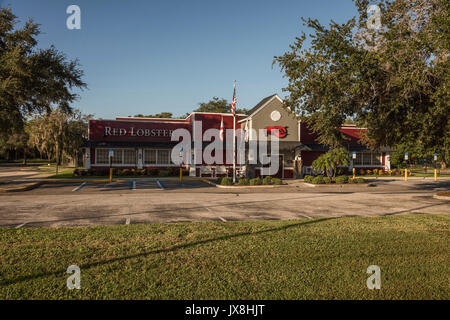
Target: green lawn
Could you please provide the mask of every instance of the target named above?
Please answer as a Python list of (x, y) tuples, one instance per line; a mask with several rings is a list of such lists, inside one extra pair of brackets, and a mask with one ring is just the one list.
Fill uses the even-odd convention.
[[(267, 299), (450, 299), (449, 234), (450, 215), (417, 215), (279, 221), (221, 222), (103, 226), (93, 227), (0, 229), (0, 299)], [(81, 269), (81, 290), (67, 290), (66, 285), (66, 267), (76, 263)], [(367, 267), (373, 264), (381, 266), (381, 290), (370, 290), (366, 288)]]

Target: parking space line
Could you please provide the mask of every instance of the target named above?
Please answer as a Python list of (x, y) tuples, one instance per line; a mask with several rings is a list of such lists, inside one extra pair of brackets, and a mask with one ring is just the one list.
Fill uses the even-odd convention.
[(130, 224), (130, 218), (126, 218), (125, 224), (128, 225)]
[(79, 186), (73, 189), (72, 192), (81, 190), (85, 185), (87, 185), (88, 182), (85, 182), (83, 183)]
[(136, 182), (137, 181), (134, 180), (130, 181), (130, 185), (129, 186), (130, 190), (136, 190)]
[[(212, 211), (209, 207), (205, 206), (203, 207), (208, 211), (212, 213), (214, 213), (213, 210)], [(221, 221), (226, 222), (227, 222), (227, 220), (220, 216), (217, 216)]]
[(29, 222), (25, 222), (25, 223), (20, 224), (15, 227), (17, 229), (23, 227), (24, 226)]
[(167, 189), (163, 183), (159, 180), (157, 180), (157, 184), (160, 188), (164, 190)]

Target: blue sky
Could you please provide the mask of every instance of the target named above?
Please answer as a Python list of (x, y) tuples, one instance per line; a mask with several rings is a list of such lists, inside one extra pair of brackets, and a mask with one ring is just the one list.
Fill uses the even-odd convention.
[[(72, 106), (98, 117), (112, 119), (118, 116), (171, 112), (176, 116), (192, 111), (201, 102), (207, 101), (214, 96), (231, 100), (233, 80), (237, 80), (238, 108), (251, 108), (264, 97), (274, 93), (286, 96), (282, 89), (287, 83), (278, 66), (272, 66), (273, 57), (285, 53), (302, 30), (309, 32), (302, 24), (301, 17), (317, 18), (323, 23), (327, 23), (332, 19), (337, 22), (343, 22), (357, 14), (352, 0), (266, 0), (250, 1), (188, 0), (181, 1), (93, 0), (0, 0), (2, 6), (10, 4), (15, 14), (23, 21), (31, 17), (41, 25), (40, 48), (54, 45), (71, 59), (78, 58), (85, 73), (84, 80), (88, 85), (88, 89), (80, 93), (80, 99)], [(67, 30), (66, 25), (66, 7), (76, 3), (81, 9), (81, 30)]]

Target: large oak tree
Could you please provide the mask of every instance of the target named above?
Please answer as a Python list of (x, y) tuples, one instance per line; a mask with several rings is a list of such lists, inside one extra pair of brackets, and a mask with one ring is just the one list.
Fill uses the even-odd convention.
[(306, 46), (307, 35), (302, 32), (288, 52), (275, 58), (274, 62), (279, 64), (290, 82), (285, 90), (290, 93), (286, 100), (287, 105), (300, 111), (313, 130), (319, 133), (320, 142), (335, 148), (341, 145), (344, 138), (338, 130), (347, 118), (352, 118), (361, 126), (367, 128), (366, 140), (375, 148), (383, 145), (409, 147), (424, 155), (438, 152), (442, 161), (449, 163), (450, 157), (450, 98), (449, 59), (450, 33), (450, 3), (445, 0), (382, 0), (378, 2), (381, 13), (381, 27), (377, 29), (368, 28), (368, 6), (374, 3), (367, 0), (354, 0), (360, 15), (342, 24), (333, 21), (326, 27), (314, 19), (304, 19), (305, 25), (313, 30), (310, 47)]
[(22, 131), (25, 119), (35, 113), (49, 112), (54, 106), (69, 114), (72, 110), (70, 104), (78, 97), (72, 90), (78, 88), (84, 89), (86, 85), (82, 80), (83, 73), (77, 60), (69, 61), (65, 55), (52, 46), (46, 49), (38, 48), (37, 38), (40, 32), (38, 25), (31, 20), (27, 21), (22, 28), (17, 28), (18, 19), (12, 12), (10, 8), (0, 8), (0, 139), (4, 140), (13, 133)]

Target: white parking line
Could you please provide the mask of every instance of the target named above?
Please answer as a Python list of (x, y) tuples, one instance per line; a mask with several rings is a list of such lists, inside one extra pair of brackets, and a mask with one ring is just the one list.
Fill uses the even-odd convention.
[(25, 223), (20, 224), (15, 227), (17, 229), (23, 227), (24, 226), (29, 222), (25, 222)]
[(126, 218), (126, 220), (125, 224), (128, 225), (130, 224), (130, 218)]
[[(227, 222), (227, 220), (220, 216), (217, 216), (221, 221), (226, 222)], [(211, 209), (206, 206), (203, 207), (208, 211), (212, 213), (214, 213)]]
[(78, 191), (84, 187), (88, 182), (85, 182), (83, 183), (79, 186), (73, 189), (72, 192), (77, 191)]

